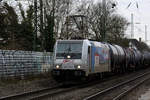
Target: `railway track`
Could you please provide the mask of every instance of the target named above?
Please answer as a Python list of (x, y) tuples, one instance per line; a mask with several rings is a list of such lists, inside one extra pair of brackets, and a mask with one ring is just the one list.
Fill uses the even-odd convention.
[(0, 97), (0, 100), (28, 100), (34, 96), (41, 95), (39, 94), (46, 93), (57, 89), (62, 86), (60, 85), (57, 86), (49, 88), (44, 88), (39, 90), (27, 92), (22, 93), (18, 94), (11, 95), (2, 97)]
[[(80, 84), (80, 85), (72, 86), (67, 88), (66, 87), (62, 87), (62, 85), (61, 86), (53, 87), (53, 88), (46, 88), (46, 89), (42, 89), (37, 91), (26, 92), (27, 93), (17, 94), (18, 95), (6, 96), (6, 97), (0, 97), (0, 100), (43, 100), (44, 99), (44, 100), (55, 99), (56, 100), (70, 100), (70, 98), (73, 98), (76, 97), (77, 95), (72, 96), (71, 97), (69, 96), (71, 94), (73, 95), (73, 93), (72, 92), (77, 92), (77, 93), (82, 95), (82, 97), (79, 97), (77, 99), (82, 99), (82, 100), (84, 99), (84, 100), (96, 100), (97, 99), (99, 100), (100, 99), (101, 100), (107, 99), (112, 100), (112, 98), (110, 99), (110, 98), (103, 98), (103, 97), (108, 97), (108, 94), (112, 96), (114, 98), (114, 100), (119, 100), (120, 98), (125, 95), (125, 93), (127, 93), (128, 90), (130, 89), (129, 86), (126, 86), (123, 88), (124, 89), (124, 91), (118, 91), (116, 96), (116, 94), (114, 95), (113, 96), (111, 95), (111, 92), (115, 91), (118, 87), (120, 87), (119, 90), (121, 90), (120, 88), (121, 88), (122, 85), (126, 85), (126, 83), (133, 82), (135, 81), (135, 83), (132, 84), (132, 86), (137, 85), (135, 83), (140, 83), (138, 81), (143, 82), (139, 80), (137, 81), (134, 80), (139, 79), (145, 76), (145, 77), (149, 75), (150, 76), (149, 74), (150, 74), (150, 72), (147, 71), (135, 72), (134, 74), (130, 75), (127, 74), (127, 75), (122, 75), (122, 76), (113, 76), (113, 77), (109, 77), (105, 79), (100, 81), (91, 82), (91, 83)], [(96, 89), (99, 89), (99, 92), (96, 93), (93, 92), (95, 94), (91, 95), (92, 93), (90, 93), (87, 95), (87, 94), (84, 96), (84, 93), (82, 92), (81, 91), (88, 91), (86, 90), (87, 89), (89, 90), (88, 88), (93, 89), (93, 87), (95, 87), (96, 85), (100, 85), (100, 88), (102, 86), (103, 88), (102, 89), (96, 88)], [(133, 76), (140, 75), (137, 77), (133, 79), (128, 80), (129, 78), (133, 77)], [(65, 97), (63, 98), (60, 97), (65, 94)], [(129, 81), (122, 82), (125, 79)], [(116, 85), (114, 86), (114, 84), (112, 84), (113, 83), (115, 82), (115, 84), (118, 84), (118, 85)], [(141, 72), (143, 73), (144, 72), (145, 74), (141, 74)], [(105, 85), (104, 87), (103, 85)], [(89, 97), (88, 95), (90, 95)], [(146, 80), (146, 77), (145, 80)], [(93, 90), (90, 90), (93, 91)]]
[[(46, 98), (54, 99), (52, 98), (54, 97), (55, 99), (55, 96), (66, 93), (68, 93), (68, 92), (77, 90), (81, 88), (83, 88), (97, 84), (98, 84), (102, 81), (101, 80), (97, 80), (99, 81), (95, 81), (90, 83), (82, 83), (75, 86), (73, 86), (69, 88), (62, 88), (58, 89), (55, 91), (47, 93), (40, 95), (37, 96), (30, 99), (28, 100), (42, 100)], [(49, 100), (50, 99), (48, 99), (48, 100)]]
[(62, 85), (62, 84), (58, 86), (50, 88), (46, 88), (35, 91), (32, 91), (18, 94), (12, 95), (1, 97), (0, 96), (0, 100), (38, 100), (43, 99), (47, 97), (53, 96), (63, 93), (67, 92), (80, 88), (86, 87), (94, 84), (97, 84), (101, 81), (94, 81), (96, 82), (81, 84), (82, 85), (77, 85), (67, 88)]
[(57, 86), (52, 88), (47, 88), (35, 91), (32, 91), (19, 94), (13, 95), (2, 97), (0, 97), (0, 100), (39, 100), (49, 97), (51, 97), (64, 93), (75, 90), (82, 88), (83, 88), (97, 84), (98, 84), (102, 81), (107, 81), (105, 80), (97, 80), (99, 81), (95, 81), (90, 83), (84, 83), (78, 84), (74, 86), (69, 87), (67, 88), (62, 85)]
[(119, 95), (112, 99), (115, 100), (120, 100), (130, 92), (135, 89), (135, 88), (139, 86), (149, 79), (150, 79), (150, 78), (148, 78), (144, 80), (135, 85), (129, 89), (119, 94)]
[(150, 79), (150, 72), (146, 72), (148, 73), (145, 73), (129, 80), (125, 81), (114, 86), (110, 87), (98, 92), (86, 97), (87, 98), (82, 99), (85, 100), (120, 100), (131, 91), (135, 88), (143, 83), (149, 79)]
[[(68, 88), (60, 91), (56, 91), (52, 93), (48, 93), (43, 95), (40, 95), (29, 100), (50, 100), (48, 99), (55, 100), (70, 100), (71, 99), (76, 100), (74, 97), (78, 96), (78, 94), (73, 96), (69, 96), (69, 94), (75, 91), (80, 94), (81, 93), (77, 91), (80, 91), (81, 89), (81, 91), (85, 89), (86, 88), (93, 87), (94, 85), (103, 83), (105, 81), (106, 81), (106, 82), (112, 78), (115, 79), (116, 76), (112, 77), (110, 77), (110, 78), (106, 80), (100, 81), (95, 82), (87, 84), (83, 84), (79, 86), (79, 85), (74, 87)], [(146, 75), (150, 74), (150, 72), (148, 72), (146, 73), (141, 75), (141, 74), (137, 77), (136, 78), (137, 79), (138, 79), (144, 76), (145, 75)], [(133, 81), (136, 79), (134, 78), (135, 79), (127, 80), (129, 81)], [(82, 99), (81, 100), (83, 99), (82, 97), (78, 100)], [(108, 100), (113, 100), (111, 99), (105, 99)], [(101, 99), (97, 98), (99, 99), (97, 100), (103, 100)], [(120, 84), (124, 84), (122, 83), (120, 82)], [(89, 100), (90, 99), (91, 100), (91, 98), (87, 99)], [(64, 98), (65, 95), (66, 98)], [(95, 100), (95, 99), (96, 98), (92, 99)], [(68, 99), (67, 97), (68, 95)], [(115, 99), (117, 100), (117, 98)], [(124, 83), (125, 85), (125, 82)]]

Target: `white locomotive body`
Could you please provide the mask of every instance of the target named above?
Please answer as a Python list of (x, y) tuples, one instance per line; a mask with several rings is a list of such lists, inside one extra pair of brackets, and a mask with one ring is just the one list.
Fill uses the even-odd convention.
[(69, 77), (73, 78), (84, 77), (89, 76), (89, 75), (94, 73), (109, 72), (111, 71), (110, 60), (109, 48), (107, 44), (103, 44), (103, 43), (86, 40), (58, 40), (55, 45), (54, 52), (54, 63), (53, 67), (52, 74), (55, 78), (56, 79), (69, 78)]

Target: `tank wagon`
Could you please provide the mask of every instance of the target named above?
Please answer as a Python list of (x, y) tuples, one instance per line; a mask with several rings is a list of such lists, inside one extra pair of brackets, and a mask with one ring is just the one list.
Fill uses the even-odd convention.
[(150, 53), (146, 51), (144, 52), (143, 53), (143, 65), (145, 66), (149, 66), (150, 64)]
[(145, 56), (143, 57), (141, 52), (136, 49), (132, 48), (124, 48), (120, 47), (122, 46), (105, 43), (93, 41), (85, 40), (58, 40), (55, 45), (54, 50), (54, 62), (52, 72), (52, 76), (57, 80), (76, 79), (80, 79), (91, 76), (92, 75), (99, 75), (100, 77), (104, 74), (102, 73), (122, 73), (127, 71), (128, 70), (133, 70), (137, 68), (141, 65), (142, 61), (145, 61), (145, 63), (149, 61), (150, 61), (149, 57)]

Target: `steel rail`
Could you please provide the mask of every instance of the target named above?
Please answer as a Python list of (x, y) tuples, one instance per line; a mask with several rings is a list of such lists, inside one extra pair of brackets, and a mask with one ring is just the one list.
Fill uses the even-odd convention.
[[(0, 97), (0, 100), (11, 100), (9, 99), (15, 100), (15, 98), (22, 98), (22, 96), (27, 96), (30, 98), (27, 100), (34, 100), (41, 99), (46, 97), (50, 97), (61, 94), (62, 93), (68, 92), (76, 89), (82, 88), (93, 85), (93, 84), (97, 84), (102, 81), (96, 81), (98, 82), (94, 82), (86, 84), (85, 84), (78, 86), (73, 87), (65, 89), (60, 88), (60, 86), (53, 87), (51, 88), (47, 88), (35, 91), (27, 92), (15, 95), (6, 96), (4, 97)], [(109, 88), (105, 90), (99, 92), (99, 93), (94, 94), (96, 97), (96, 94), (99, 95), (97, 94), (102, 94), (108, 91), (109, 91), (114, 88), (118, 87), (119, 85), (116, 85), (116, 86)], [(126, 82), (132, 81), (145, 75), (150, 73), (150, 72), (147, 72), (147, 73), (140, 75), (139, 76), (135, 78), (122, 83), (120, 85), (123, 84), (128, 83)], [(85, 100), (89, 100), (91, 96), (90, 97), (83, 99)], [(49, 92), (45, 92), (46, 90), (52, 90)], [(36, 95), (38, 94), (35, 93), (42, 93), (40, 94)], [(33, 96), (33, 94), (37, 94), (35, 95)], [(43, 92), (44, 90), (44, 93), (41, 92)], [(31, 94), (32, 96), (30, 96)]]
[[(0, 97), (0, 100), (15, 100), (19, 98), (24, 98), (22, 97), (29, 96), (27, 97), (28, 99), (29, 100), (35, 100), (49, 96), (52, 96), (60, 94), (66, 92), (76, 89), (88, 86), (95, 84), (97, 84), (101, 81), (97, 81), (90, 83), (86, 83), (82, 85), (78, 85), (70, 88), (65, 89), (67, 88), (63, 89), (65, 88), (59, 88), (62, 86), (64, 85), (61, 85), (50, 88), (46, 88), (34, 91), (26, 92), (18, 94), (11, 95), (2, 97)], [(50, 92), (45, 92), (45, 91), (49, 91)], [(37, 94), (40, 93), (42, 94)]]
[(38, 100), (48, 97), (50, 97), (58, 95), (62, 93), (68, 92), (74, 90), (86, 87), (91, 86), (94, 84), (94, 85), (97, 84), (98, 84), (102, 81), (100, 80), (96, 81), (95, 81), (91, 83), (83, 83), (82, 85), (82, 83), (76, 86), (69, 88), (58, 91), (54, 91), (51, 93), (47, 93), (39, 95), (29, 99), (30, 100)]
[(149, 79), (150, 79), (150, 78), (147, 78), (143, 80), (137, 84), (133, 86), (129, 89), (123, 92), (114, 98), (112, 99), (115, 100), (121, 100), (121, 98), (122, 98), (128, 94), (130, 92), (137, 87), (142, 84)]
[(26, 92), (17, 94), (11, 95), (0, 97), (0, 100), (8, 100), (18, 98), (23, 96), (27, 96), (32, 94), (36, 94), (41, 92), (55, 89), (60, 87), (62, 85), (60, 85), (53, 87), (49, 88), (45, 88), (33, 91)]
[(74, 88), (63, 89), (65, 90), (56, 91), (52, 93), (47, 93), (33, 97), (28, 100), (40, 100), (47, 97), (50, 97), (63, 93), (76, 89), (78, 87), (72, 87)]
[(83, 99), (84, 100), (94, 100), (95, 97), (96, 99), (96, 97), (104, 94), (110, 91), (115, 89), (116, 88), (126, 84), (140, 78), (146, 75), (150, 74), (150, 72), (146, 72), (148, 73), (145, 73), (134, 78), (121, 83), (120, 83), (116, 85), (103, 90), (91, 95)]

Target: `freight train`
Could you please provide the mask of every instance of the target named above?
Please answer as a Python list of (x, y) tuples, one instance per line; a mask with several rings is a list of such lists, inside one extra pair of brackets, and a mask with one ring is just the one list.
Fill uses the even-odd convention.
[(85, 40), (58, 40), (55, 45), (54, 50), (54, 62), (52, 71), (52, 75), (54, 78), (55, 79), (59, 81), (68, 79), (71, 80), (78, 79), (82, 79), (90, 76), (97, 75), (101, 78), (104, 73), (123, 73), (128, 71), (135, 70), (141, 67), (150, 65), (150, 54), (149, 52), (145, 52), (143, 53), (138, 50), (135, 48), (124, 48), (118, 45), (114, 44), (105, 43), (93, 41)]

